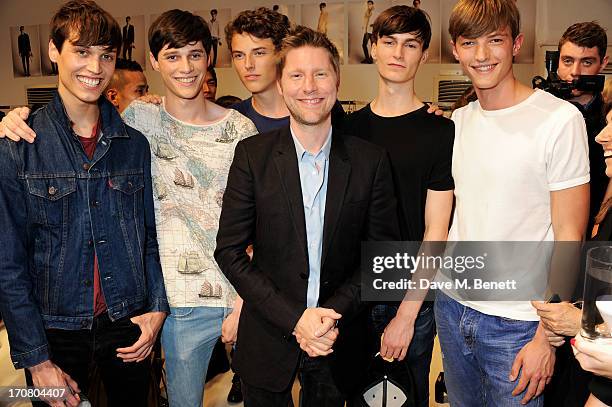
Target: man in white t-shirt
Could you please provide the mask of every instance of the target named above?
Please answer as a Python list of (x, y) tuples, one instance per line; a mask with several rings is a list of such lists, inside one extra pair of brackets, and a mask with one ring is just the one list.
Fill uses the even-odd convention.
[[(523, 42), (523, 35), (519, 33), (520, 17), (514, 0), (459, 0), (451, 14), (449, 28), (455, 57), (472, 80), (478, 100), (454, 112), (455, 132), (452, 172), (455, 183), (456, 207), (448, 241), (581, 241), (586, 226), (589, 194), (589, 169), (586, 130), (581, 114), (574, 106), (540, 90), (535, 91), (517, 81), (513, 74), (512, 63)], [(439, 293), (435, 307), (437, 327), (444, 358), (445, 378), (451, 404), (455, 406), (499, 405), (508, 406), (520, 405), (539, 406), (543, 404), (542, 392), (553, 372), (555, 355), (537, 315), (528, 301), (456, 301), (452, 292)]]

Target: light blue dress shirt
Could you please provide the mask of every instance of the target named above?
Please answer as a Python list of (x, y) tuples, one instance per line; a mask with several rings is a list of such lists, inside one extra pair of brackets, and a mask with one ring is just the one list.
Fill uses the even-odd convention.
[(305, 150), (292, 131), (291, 132), (295, 146), (297, 155), (303, 201), (306, 231), (309, 266), (309, 272), (307, 294), (307, 307), (317, 307), (319, 296), (322, 251), (325, 209), (328, 180), (329, 156), (331, 148), (332, 130), (331, 127), (327, 139), (319, 152), (314, 155)]

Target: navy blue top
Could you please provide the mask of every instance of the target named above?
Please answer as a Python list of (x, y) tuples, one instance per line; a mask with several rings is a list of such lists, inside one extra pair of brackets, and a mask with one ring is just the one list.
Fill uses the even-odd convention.
[(265, 133), (279, 128), (289, 126), (289, 116), (278, 118), (271, 118), (260, 114), (253, 108), (251, 96), (243, 101), (232, 105), (231, 107), (250, 119), (255, 125), (259, 133)]

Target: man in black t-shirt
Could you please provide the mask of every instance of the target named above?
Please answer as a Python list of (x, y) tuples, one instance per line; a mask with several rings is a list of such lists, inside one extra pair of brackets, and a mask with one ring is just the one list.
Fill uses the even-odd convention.
[[(382, 12), (374, 22), (371, 53), (379, 73), (379, 89), (377, 97), (368, 105), (347, 118), (347, 128), (355, 135), (382, 146), (389, 152), (396, 191), (402, 239), (408, 241), (446, 241), (452, 206), (454, 184), (451, 174), (452, 151), (454, 139), (454, 125), (450, 120), (428, 113), (428, 107), (421, 102), (414, 92), (414, 79), (419, 66), (426, 61), (431, 29), (427, 15), (421, 10), (406, 6), (394, 6)], [(404, 362), (394, 364), (393, 378), (410, 389), (410, 375), (414, 378), (417, 406), (428, 406), (429, 382), (429, 371), (435, 334), (435, 323), (431, 303), (417, 299), (400, 303), (375, 303), (370, 308), (371, 335), (375, 344), (379, 344), (382, 357), (395, 358)], [(383, 342), (378, 339), (384, 331)], [(407, 369), (411, 375), (403, 374)]]

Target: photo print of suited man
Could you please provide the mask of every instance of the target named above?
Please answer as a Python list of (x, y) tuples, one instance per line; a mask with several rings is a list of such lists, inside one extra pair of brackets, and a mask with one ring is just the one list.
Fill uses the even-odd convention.
[(348, 30), (349, 64), (369, 64), (373, 62), (370, 54), (372, 26), (378, 14), (391, 6), (391, 0), (365, 0), (361, 1), (348, 3)]
[(196, 11), (194, 13), (204, 19), (208, 25), (213, 40), (211, 50), (212, 59), (211, 62), (211, 66), (216, 67), (231, 67), (231, 55), (225, 40), (224, 28), (231, 19), (231, 9), (227, 8), (214, 8)]
[[(442, 24), (442, 14), (439, 0), (391, 0), (392, 5), (410, 5), (426, 12), (429, 18), (432, 31), (432, 35), (428, 51), (428, 57), (426, 63), (441, 63), (441, 49), (445, 44), (441, 42), (442, 34), (441, 36)], [(446, 16), (446, 34), (448, 34), (448, 19), (450, 14)], [(451, 0), (453, 6), (458, 0)]]
[(39, 41), (39, 30), (37, 25), (31, 25), (25, 26), (21, 25), (10, 28), (12, 50), (13, 70), (14, 77), (20, 77), (41, 76), (40, 62)]
[(134, 30), (134, 26), (130, 22), (132, 17), (128, 16), (125, 19), (126, 24), (122, 27), (122, 58), (128, 60), (132, 60), (132, 50), (135, 46), (134, 43), (135, 39)]
[(126, 16), (115, 17), (118, 22), (120, 22), (122, 35), (122, 42), (121, 47), (117, 53), (117, 57), (137, 62), (144, 68), (146, 64), (147, 49), (145, 45), (147, 41), (146, 35), (144, 15), (132, 15)]

